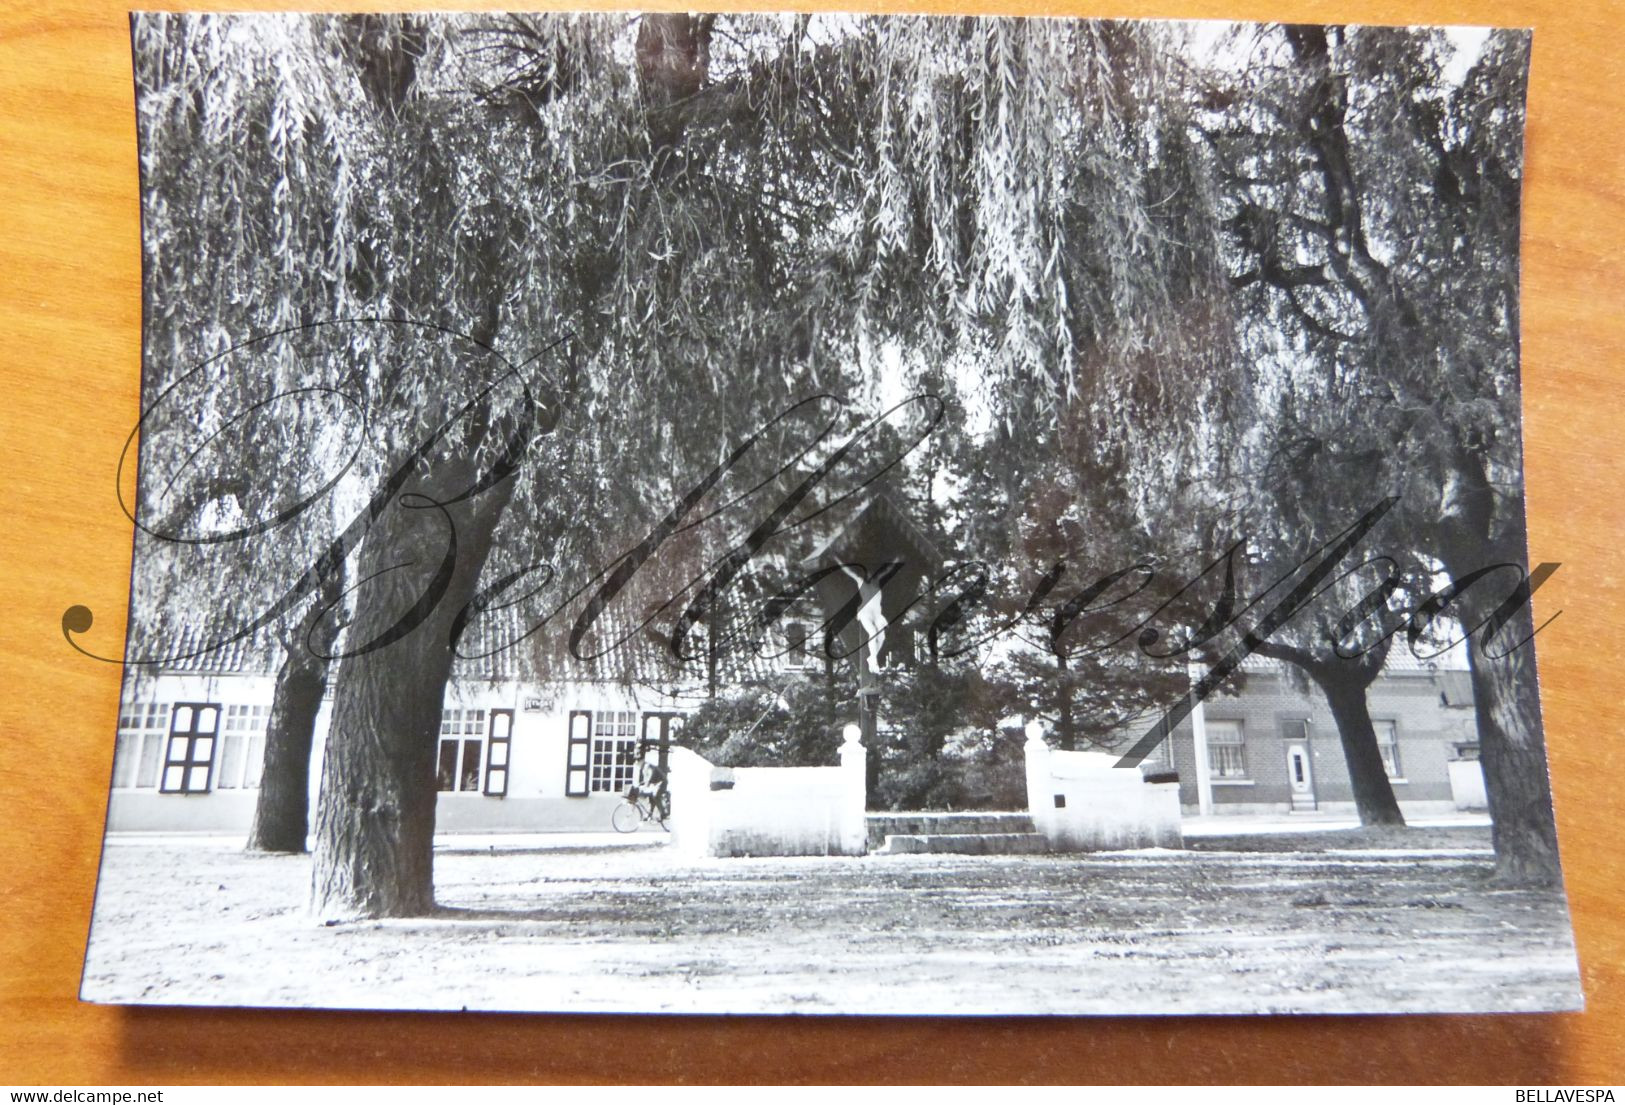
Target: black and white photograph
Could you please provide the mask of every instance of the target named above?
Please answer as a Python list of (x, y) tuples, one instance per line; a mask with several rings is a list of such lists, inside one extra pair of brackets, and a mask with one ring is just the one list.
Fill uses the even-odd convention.
[(743, 1014), (1310, 1014), (1576, 1011), (1584, 1002), (1560, 863), (1535, 658), (1545, 628), (1531, 597), (1558, 567), (1527, 555), (1519, 361), (1519, 250), (1529, 32), (1512, 29), (880, 15), (624, 13), (329, 15), (136, 13), (131, 19), (141, 218), (141, 404), (117, 476), (134, 537), (126, 640), (83, 605), (61, 619), (68, 647), (124, 671), (82, 999), (115, 1004), (425, 1010)]

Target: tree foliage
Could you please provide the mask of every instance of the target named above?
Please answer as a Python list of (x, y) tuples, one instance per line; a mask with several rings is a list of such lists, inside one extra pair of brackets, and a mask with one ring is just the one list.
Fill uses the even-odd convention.
[[(979, 652), (999, 686), (972, 695), (1061, 721), (1068, 741), (1108, 731), (1162, 694), (1174, 657), (1091, 652), (1058, 611), (1104, 573), (1154, 557), (1177, 572), (1246, 536), (1261, 563), (1313, 548), (1366, 488), (1394, 488), (1410, 577), (1523, 555), (1517, 373), (1516, 240), (1525, 37), (1496, 33), (1470, 45), (1427, 31), (1267, 26), (1213, 41), (1172, 25), (1089, 21), (667, 13), (414, 16), (138, 16), (135, 27), (143, 183), (145, 335), (139, 557), (141, 630), (219, 609), (226, 634), (289, 617), (339, 559), (354, 559), (345, 650), (383, 639), (439, 579), (444, 536), (418, 496), (456, 505), (465, 531), (455, 609), (422, 623), (448, 639), (493, 610), (529, 676), (579, 674), (564, 639), (591, 595), (647, 534), (663, 533), (661, 556), (625, 586), (603, 633), (675, 650), (685, 616), (706, 638), (755, 648), (769, 625), (720, 625), (720, 609), (758, 609), (812, 542), (813, 519), (936, 420), (937, 429), (888, 473), (942, 544), (988, 566), (991, 596), (969, 628), (1016, 626), (1009, 652)], [(388, 671), (345, 659), (336, 670), (345, 739), (363, 752), (375, 731), (428, 732), (441, 687), (403, 698), (344, 690)], [(885, 424), (802, 505), (783, 534), (738, 572), (742, 539), (846, 435), (878, 418)], [(898, 689), (893, 707), (937, 756), (950, 733), (942, 711), (975, 682), (950, 664)], [(1507, 746), (1536, 743), (1513, 671), (1485, 686)], [(664, 531), (661, 519), (759, 427), (763, 437)], [(794, 757), (825, 739), (772, 723), (763, 737)], [(419, 807), (432, 773), (415, 767), (392, 783), (392, 798)], [(1165, 609), (1170, 626), (1199, 626), (1205, 599)], [(450, 655), (414, 658), (423, 671), (450, 670)], [(1096, 627), (1129, 625), (1127, 608), (1096, 618)], [(1059, 562), (1042, 604), (1027, 601)], [(338, 778), (333, 802), (361, 800)]]

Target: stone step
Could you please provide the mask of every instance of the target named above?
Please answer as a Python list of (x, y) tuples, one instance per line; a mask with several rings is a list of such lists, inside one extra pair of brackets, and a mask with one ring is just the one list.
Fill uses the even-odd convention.
[(878, 847), (886, 837), (894, 835), (937, 835), (1003, 833), (1031, 833), (1035, 828), (1029, 814), (1022, 812), (913, 812), (870, 814), (867, 818), (868, 842), (871, 849)]
[(872, 851), (872, 855), (931, 854), (1004, 855), (1045, 853), (1049, 851), (1047, 839), (1037, 832), (988, 832), (982, 833), (905, 834), (887, 834), (882, 846)]

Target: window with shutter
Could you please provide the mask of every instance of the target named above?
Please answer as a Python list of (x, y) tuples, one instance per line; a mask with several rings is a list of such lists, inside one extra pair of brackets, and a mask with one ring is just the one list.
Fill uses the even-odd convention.
[(591, 712), (582, 710), (570, 711), (568, 732), (565, 794), (570, 797), (583, 797), (588, 795), (591, 751)]
[(506, 709), (491, 710), (484, 795), (501, 797), (506, 795), (508, 783), (509, 761), (514, 711)]

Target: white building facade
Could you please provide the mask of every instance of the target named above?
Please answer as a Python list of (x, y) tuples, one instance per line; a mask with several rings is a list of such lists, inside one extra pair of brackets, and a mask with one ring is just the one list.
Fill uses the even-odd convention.
[[(516, 680), (457, 680), (448, 685), (439, 738), (437, 828), (441, 832), (610, 831), (610, 814), (636, 775), (639, 741), (671, 741), (680, 733), (685, 713), (673, 696), (656, 690), (584, 683), (541, 687)], [(113, 832), (189, 832), (246, 834), (251, 826), (261, 778), (265, 738), (275, 681), (269, 674), (168, 672), (145, 679), (121, 711), (106, 827)], [(331, 699), (319, 712), (310, 778), (312, 810), (316, 808)]]

